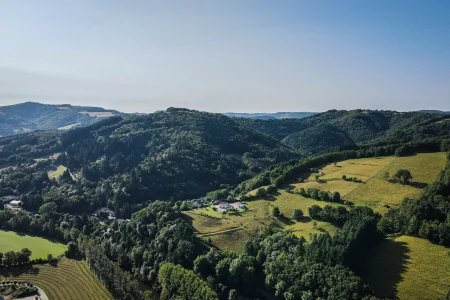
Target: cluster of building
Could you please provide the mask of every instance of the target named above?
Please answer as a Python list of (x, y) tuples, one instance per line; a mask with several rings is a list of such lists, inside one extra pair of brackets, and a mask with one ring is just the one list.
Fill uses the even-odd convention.
[(0, 202), (2, 202), (4, 206), (5, 209), (9, 209), (17, 211), (22, 210), (22, 201), (20, 200), (20, 196), (12, 195), (8, 195), (10, 196), (6, 196), (0, 197)]
[(218, 211), (221, 212), (226, 212), (233, 209), (234, 210), (242, 210), (246, 209), (246, 205), (243, 203), (239, 201), (231, 203), (225, 202), (220, 202), (216, 204), (210, 205)]
[(210, 204), (205, 201), (201, 199), (196, 199), (198, 200), (194, 200), (191, 202), (191, 206), (193, 209), (200, 208), (210, 206), (217, 211), (222, 212), (226, 212), (230, 210), (245, 210), (246, 206), (244, 202), (242, 202), (238, 201), (234, 202), (216, 201), (210, 205)]

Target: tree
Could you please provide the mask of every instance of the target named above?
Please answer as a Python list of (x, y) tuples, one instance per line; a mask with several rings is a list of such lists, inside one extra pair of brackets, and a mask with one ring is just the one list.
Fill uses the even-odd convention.
[(295, 221), (299, 221), (303, 216), (303, 213), (301, 209), (295, 209), (293, 213), (292, 219), (297, 220)]
[(23, 248), (20, 252), (16, 254), (18, 263), (23, 264), (24, 264), (28, 263), (32, 254), (32, 252), (27, 248)]
[(9, 251), (5, 253), (3, 259), (3, 265), (6, 267), (12, 266), (16, 264), (17, 262), (16, 253), (13, 251)]
[(180, 208), (181, 211), (185, 211), (189, 210), (189, 205), (187, 201), (183, 201)]
[(308, 209), (309, 215), (310, 217), (314, 219), (319, 218), (320, 212), (321, 214), (322, 208), (318, 205), (313, 205)]
[(236, 300), (238, 295), (237, 291), (235, 289), (231, 289), (229, 293), (229, 295), (228, 300)]
[(276, 217), (276, 218), (280, 217), (281, 213), (278, 207), (276, 206), (275, 206), (272, 211), (272, 216)]
[(209, 287), (207, 283), (200, 279), (193, 271), (184, 269), (182, 266), (169, 263), (164, 263), (159, 270), (159, 281), (162, 288), (161, 299), (186, 299), (213, 300), (218, 299), (217, 294)]
[(48, 262), (52, 262), (53, 260), (54, 259), (52, 254), (47, 254), (47, 260)]
[(277, 190), (275, 186), (271, 185), (267, 187), (266, 191), (268, 194), (272, 194), (273, 193)]
[(266, 193), (267, 193), (265, 189), (261, 187), (262, 188), (258, 188), (256, 192), (256, 196), (258, 197), (262, 197), (266, 195)]
[(403, 169), (399, 169), (394, 175), (394, 179), (398, 180), (403, 184), (408, 184), (409, 180), (413, 178), (411, 173), (409, 170)]
[(339, 192), (334, 192), (332, 195), (331, 200), (334, 202), (339, 202), (341, 199), (341, 197)]
[(78, 248), (76, 244), (73, 242), (69, 242), (67, 245), (67, 250), (65, 252), (65, 256), (69, 258), (76, 256), (78, 252)]
[(39, 213), (43, 215), (47, 215), (50, 216), (54, 215), (57, 211), (57, 206), (54, 202), (50, 202), (42, 205), (39, 209)]
[(342, 175), (342, 179), (345, 180), (347, 179), (347, 176), (346, 175)]

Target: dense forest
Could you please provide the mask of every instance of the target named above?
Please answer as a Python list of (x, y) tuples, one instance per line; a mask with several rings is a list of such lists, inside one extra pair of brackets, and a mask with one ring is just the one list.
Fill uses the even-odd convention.
[(450, 130), (450, 116), (446, 114), (431, 114), (423, 112), (407, 112), (360, 110), (345, 111), (332, 110), (323, 113), (319, 113), (311, 117), (299, 119), (262, 120), (243, 118), (235, 119), (240, 123), (271, 136), (294, 148), (306, 155), (314, 155), (326, 152), (354, 148), (362, 144), (383, 144), (402, 143), (412, 141), (419, 141), (426, 138), (447, 137)]
[[(450, 165), (449, 161), (436, 181), (425, 189), (419, 199), (405, 199), (400, 207), (382, 216), (365, 207), (313, 205), (308, 213), (311, 218), (332, 223), (339, 229), (335, 235), (324, 234), (312, 237), (309, 242), (289, 232), (270, 227), (262, 227), (246, 244), (242, 254), (217, 249), (208, 242), (196, 238), (193, 229), (183, 216), (183, 201), (201, 197), (206, 201), (245, 198), (247, 192), (256, 189), (263, 195), (266, 191), (262, 186), (272, 190), (299, 179), (316, 166), (352, 158), (394, 155), (405, 156), (421, 152), (450, 152), (449, 123), (447, 115), (369, 111), (331, 111), (302, 119), (258, 120), (236, 118), (184, 109), (172, 108), (165, 111), (139, 116), (117, 116), (101, 120), (92, 125), (63, 132), (38, 131), (0, 138), (0, 195), (20, 198), (24, 211), (0, 210), (0, 228), (56, 239), (68, 244), (67, 257), (85, 258), (93, 271), (117, 299), (153, 299), (151, 294), (140, 290), (136, 281), (144, 283), (160, 294), (162, 299), (236, 299), (240, 296), (249, 298), (310, 299), (376, 299), (372, 291), (357, 274), (363, 254), (390, 234), (415, 235), (445, 246), (450, 246)], [(339, 193), (308, 189), (300, 191), (305, 197), (335, 203), (341, 201)], [(99, 207), (108, 207), (116, 216), (113, 220), (92, 212)], [(56, 177), (50, 177), (48, 172), (62, 166), (64, 171)]]

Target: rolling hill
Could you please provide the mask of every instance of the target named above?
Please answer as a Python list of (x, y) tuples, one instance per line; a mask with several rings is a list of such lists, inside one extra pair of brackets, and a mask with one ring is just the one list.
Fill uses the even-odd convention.
[(316, 114), (312, 116), (300, 119), (261, 120), (245, 118), (237, 118), (237, 122), (275, 138), (306, 155), (313, 155), (339, 149), (351, 149), (364, 144), (378, 144), (401, 143), (416, 140), (422, 140), (428, 138), (448, 135), (450, 128), (450, 116), (424, 113), (425, 112), (407, 112), (360, 110), (345, 111), (331, 110), (326, 112)]
[(84, 126), (89, 125), (103, 118), (122, 114), (114, 110), (108, 110), (97, 107), (92, 107), (74, 106), (66, 104), (60, 105), (48, 105), (30, 102), (20, 104), (0, 107), (0, 136), (4, 136), (36, 130), (67, 130), (74, 127)]
[[(100, 202), (119, 209), (126, 206), (129, 215), (133, 207), (155, 199), (167, 200), (191, 198), (201, 196), (210, 191), (231, 187), (273, 165), (302, 157), (298, 153), (275, 139), (241, 125), (233, 119), (220, 114), (213, 114), (184, 109), (171, 109), (147, 115), (131, 116), (125, 119), (119, 116), (108, 118), (86, 127), (76, 128), (63, 133), (53, 132), (36, 132), (11, 136), (0, 139), (0, 161), (4, 164), (23, 163), (27, 165), (35, 165), (35, 159), (61, 153), (52, 163), (54, 169), (61, 165), (68, 167), (71, 172), (84, 180), (91, 193), (79, 193), (81, 198), (71, 204), (70, 208), (85, 209), (90, 206), (82, 208), (82, 203), (89, 203), (93, 206)], [(92, 189), (94, 185), (102, 188)], [(17, 183), (11, 183), (12, 189)], [(55, 190), (55, 196), (61, 193)]]
[(277, 119), (286, 119), (290, 118), (295, 119), (299, 119), (311, 116), (317, 113), (313, 112), (287, 112), (265, 113), (239, 113), (229, 112), (227, 113), (223, 113), (227, 116), (232, 117), (240, 117), (254, 119), (266, 120)]

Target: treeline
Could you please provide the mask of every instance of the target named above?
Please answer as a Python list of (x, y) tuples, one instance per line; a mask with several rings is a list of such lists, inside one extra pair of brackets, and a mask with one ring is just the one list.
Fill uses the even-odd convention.
[(0, 267), (9, 267), (24, 264), (26, 264), (30, 262), (30, 258), (32, 254), (32, 250), (31, 252), (28, 248), (23, 248), (22, 250), (18, 252), (10, 251), (3, 253), (0, 252)]
[[(427, 239), (435, 243), (446, 246), (450, 246), (450, 154), (448, 154), (445, 167), (439, 174), (436, 181), (424, 189), (419, 199), (407, 199), (403, 200), (399, 208), (389, 210), (380, 221), (379, 226), (380, 230), (386, 233), (400, 233), (408, 235), (416, 236)], [(450, 143), (447, 139), (443, 145), (443, 150), (450, 150), (448, 147)]]
[(329, 202), (333, 202), (337, 203), (341, 201), (341, 197), (339, 192), (333, 192), (325, 191), (315, 188), (306, 188), (306, 189), (302, 187), (298, 192), (301, 196), (308, 198), (312, 198), (312, 199), (324, 201)]
[(96, 241), (90, 239), (85, 236), (81, 236), (78, 240), (78, 246), (79, 250), (84, 256), (90, 268), (93, 272), (100, 280), (105, 287), (111, 292), (115, 299), (132, 300), (145, 300), (146, 298), (140, 290), (137, 282), (131, 278), (130, 274), (122, 270), (119, 265), (113, 262), (103, 253), (101, 248), (99, 248)]

